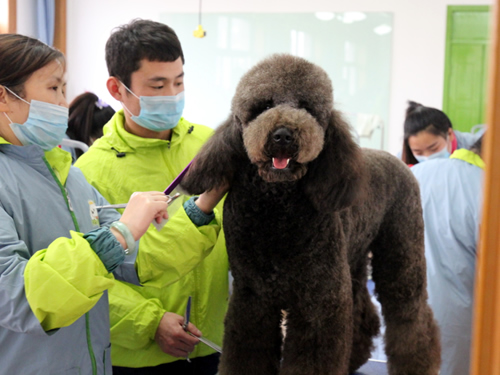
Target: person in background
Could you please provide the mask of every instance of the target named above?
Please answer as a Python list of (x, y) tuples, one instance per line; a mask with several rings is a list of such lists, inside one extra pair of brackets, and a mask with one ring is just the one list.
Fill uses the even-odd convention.
[(153, 221), (167, 218), (167, 197), (161, 192), (136, 193), (132, 196), (122, 216), (115, 210), (105, 210), (98, 208), (108, 203), (86, 180), (79, 170), (72, 167), (70, 154), (58, 147), (67, 130), (68, 110), (64, 92), (65, 59), (62, 53), (33, 38), (15, 34), (1, 34), (0, 39), (0, 347), (0, 373), (29, 375), (48, 374), (67, 374), (98, 375), (111, 374), (109, 312), (107, 292), (115, 283), (113, 273), (130, 282), (136, 282), (137, 278), (132, 255), (139, 239)]
[(425, 227), (425, 251), (427, 266), (427, 282), (429, 302), (441, 331), (442, 358), (441, 375), (469, 375), (475, 269), (482, 198), (482, 183), (484, 171), (484, 163), (481, 157), (482, 137), (469, 149), (457, 149), (449, 159), (439, 159), (419, 164), (411, 168), (420, 185)]
[(404, 136), (403, 147), (401, 158), (407, 165), (414, 165), (430, 159), (441, 158), (447, 158), (457, 149), (464, 148), (468, 148), (482, 135), (483, 131), (480, 131), (474, 134), (461, 132), (453, 130), (451, 122), (445, 113), (435, 108), (427, 107), (413, 101), (409, 101), (404, 124)]
[[(103, 134), (102, 127), (111, 119), (115, 112), (113, 108), (101, 100), (93, 92), (85, 92), (74, 99), (69, 106), (69, 118), (67, 135), (70, 139), (82, 142), (90, 147), (96, 139), (100, 138)], [(84, 152), (80, 149), (76, 149), (76, 158), (80, 157)]]
[[(228, 301), (228, 263), (219, 210), (215, 208), (226, 192), (212, 191), (184, 201), (160, 232), (152, 226), (140, 241), (149, 250), (145, 257), (138, 253), (137, 267), (143, 286), (139, 287), (126, 283), (117, 283), (110, 293), (110, 313), (113, 371), (115, 375), (128, 374), (213, 375), (217, 373), (219, 354), (183, 330), (183, 317), (189, 296), (192, 296), (191, 321), (198, 328), (194, 334), (202, 334), (218, 345), (222, 345), (223, 323)], [(184, 55), (179, 41), (174, 31), (168, 25), (146, 20), (135, 20), (116, 29), (106, 43), (106, 61), (110, 77), (107, 82), (108, 92), (124, 106), (104, 128), (104, 133), (76, 163), (91, 184), (112, 203), (120, 203), (135, 190), (145, 191), (166, 188), (190, 162), (213, 132), (210, 128), (189, 122), (182, 117), (184, 105)], [(158, 263), (156, 267), (150, 266), (152, 260)]]

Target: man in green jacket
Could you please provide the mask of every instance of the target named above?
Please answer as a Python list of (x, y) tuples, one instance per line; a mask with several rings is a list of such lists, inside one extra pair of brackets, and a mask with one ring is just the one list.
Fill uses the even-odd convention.
[[(227, 308), (228, 290), (228, 263), (224, 240), (221, 229), (221, 210), (214, 209), (226, 191), (213, 191), (182, 202), (175, 213), (169, 210), (170, 219), (160, 231), (151, 226), (141, 240), (136, 266), (142, 287), (119, 281), (110, 291), (110, 312), (113, 374), (187, 374), (216, 375), (219, 355), (183, 330), (184, 314), (188, 298), (192, 295), (191, 322), (198, 328), (192, 334), (204, 336), (218, 344), (222, 345), (223, 319)], [(126, 202), (133, 191), (164, 190), (194, 157), (202, 145), (212, 134), (212, 129), (186, 121), (181, 117), (184, 103), (183, 67), (184, 59), (180, 43), (174, 31), (166, 25), (151, 21), (136, 20), (118, 28), (111, 36), (106, 45), (106, 60), (110, 76), (107, 82), (108, 90), (123, 106), (104, 128), (104, 134), (76, 163), (88, 180), (112, 204)]]

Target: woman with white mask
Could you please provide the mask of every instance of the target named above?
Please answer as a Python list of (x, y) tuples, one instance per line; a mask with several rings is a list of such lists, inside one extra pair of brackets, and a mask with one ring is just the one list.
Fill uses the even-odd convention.
[(97, 208), (108, 203), (85, 179), (82, 173), (71, 165), (71, 155), (58, 147), (67, 130), (68, 112), (64, 91), (65, 60), (62, 53), (32, 38), (14, 34), (2, 34), (0, 38), (0, 301), (0, 354), (1, 372), (7, 374), (98, 374), (111, 373), (108, 305), (107, 290), (114, 285), (114, 275), (130, 282), (138, 282), (134, 267), (137, 241), (145, 232), (153, 220), (167, 219), (167, 197), (161, 192), (136, 193), (131, 198), (122, 217), (117, 211)]
[(402, 160), (409, 166), (433, 159), (447, 158), (457, 149), (471, 147), (480, 137), (483, 133), (483, 131), (474, 134), (461, 132), (453, 130), (451, 122), (445, 113), (435, 108), (427, 107), (410, 100), (406, 115), (404, 126), (404, 138), (402, 154)]

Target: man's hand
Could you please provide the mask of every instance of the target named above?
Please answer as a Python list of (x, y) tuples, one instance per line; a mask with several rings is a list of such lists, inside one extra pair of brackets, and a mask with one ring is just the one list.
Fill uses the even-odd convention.
[[(155, 335), (155, 340), (163, 352), (175, 357), (187, 357), (194, 349), (195, 345), (199, 343), (198, 339), (185, 332), (182, 326), (184, 319), (182, 316), (172, 313), (166, 312), (163, 316), (160, 322)], [(197, 336), (201, 336), (203, 334), (190, 322), (187, 330)]]
[(203, 212), (207, 214), (211, 214), (218, 203), (222, 199), (229, 189), (229, 186), (224, 185), (220, 188), (205, 192), (199, 196), (195, 203)]

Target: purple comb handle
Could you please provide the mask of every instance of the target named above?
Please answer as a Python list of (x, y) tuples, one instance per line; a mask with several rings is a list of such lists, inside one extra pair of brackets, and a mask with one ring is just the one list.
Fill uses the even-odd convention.
[(166, 195), (170, 195), (170, 194), (178, 185), (181, 181), (182, 179), (189, 169), (193, 161), (191, 161), (182, 171), (173, 181), (165, 190), (164, 193)]

